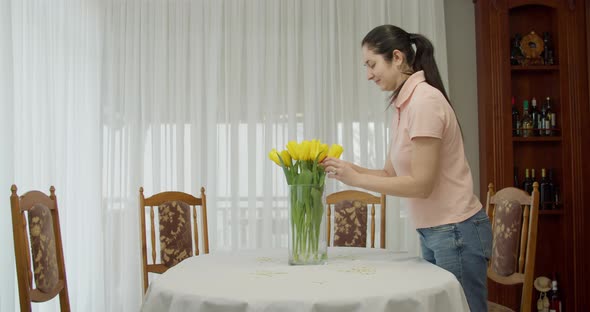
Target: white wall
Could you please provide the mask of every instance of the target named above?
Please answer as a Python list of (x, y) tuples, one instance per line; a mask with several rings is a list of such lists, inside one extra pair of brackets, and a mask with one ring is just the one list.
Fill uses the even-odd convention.
[(471, 167), (474, 181), (474, 192), (479, 196), (480, 185), (479, 180), (479, 155), (477, 89), (476, 60), (474, 4), (471, 0), (445, 0), (444, 5), (447, 42), (447, 53), (449, 84), (448, 89), (449, 95), (462, 127), (464, 137), (466, 154)]

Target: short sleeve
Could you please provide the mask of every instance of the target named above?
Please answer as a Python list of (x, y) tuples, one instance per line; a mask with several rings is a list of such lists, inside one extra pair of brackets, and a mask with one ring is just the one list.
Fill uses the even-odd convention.
[(448, 105), (445, 98), (441, 94), (437, 94), (429, 90), (423, 94), (419, 94), (420, 92), (416, 92), (408, 108), (409, 117), (408, 122), (408, 128), (410, 139), (417, 137), (432, 137), (442, 139), (445, 128), (446, 121), (445, 106), (443, 105)]

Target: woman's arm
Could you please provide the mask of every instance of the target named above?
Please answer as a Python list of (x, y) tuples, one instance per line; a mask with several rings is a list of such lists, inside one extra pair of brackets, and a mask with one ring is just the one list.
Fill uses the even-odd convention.
[(330, 159), (326, 164), (326, 171), (329, 172), (328, 176), (349, 185), (363, 188), (367, 190), (394, 196), (418, 198), (427, 198), (432, 192), (439, 170), (440, 162), (439, 158), (441, 145), (441, 140), (437, 138), (425, 137), (417, 137), (412, 140), (411, 174), (406, 176), (378, 176), (356, 171), (351, 166), (341, 166), (337, 160)]
[(366, 174), (372, 176), (388, 177), (392, 177), (396, 176), (396, 173), (391, 162), (389, 153), (388, 152), (388, 156), (385, 162), (384, 168), (382, 169), (370, 169), (359, 166), (355, 164), (350, 163), (350, 164), (354, 170), (361, 174)]

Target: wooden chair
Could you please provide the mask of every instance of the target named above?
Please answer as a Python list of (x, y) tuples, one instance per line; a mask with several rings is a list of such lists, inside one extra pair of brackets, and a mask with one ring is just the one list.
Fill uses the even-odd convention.
[[(140, 187), (140, 210), (139, 208), (142, 245), (142, 262), (144, 294), (148, 287), (148, 272), (157, 273), (163, 273), (176, 264), (189, 257), (200, 254), (199, 245), (201, 245), (205, 254), (209, 253), (206, 199), (205, 189), (201, 186), (201, 198), (182, 192), (163, 192), (155, 194), (148, 198), (144, 198), (143, 187)], [(149, 209), (151, 253), (151, 263), (148, 264), (146, 237), (146, 209)], [(160, 260), (156, 256), (156, 235), (159, 235), (160, 251)], [(155, 225), (154, 207), (158, 207), (158, 229)], [(199, 214), (201, 224), (201, 241), (199, 241), (199, 226), (197, 219)], [(202, 206), (198, 214), (195, 206)]]
[(375, 249), (375, 205), (380, 206), (380, 247), (385, 249), (386, 195), (376, 196), (368, 192), (352, 190), (347, 190), (330, 194), (326, 197), (327, 211), (327, 240), (330, 244), (331, 240), (332, 218), (332, 210), (334, 210), (334, 233), (333, 246), (367, 247), (368, 207), (371, 206), (370, 215), (370, 247)]
[[(32, 311), (31, 302), (45, 302), (59, 294), (60, 306), (60, 311), (70, 311), (70, 307), (59, 219), (57, 200), (55, 194), (55, 188), (51, 186), (49, 196), (39, 191), (30, 191), (19, 197), (16, 185), (12, 185), (10, 198), (12, 215), (14, 246), (19, 294), (21, 311)], [(30, 270), (32, 261), (34, 271)], [(35, 284), (33, 286), (33, 275)]]
[[(522, 294), (520, 306), (520, 311), (531, 311), (533, 299), (532, 297), (537, 236), (539, 201), (538, 183), (533, 183), (533, 191), (531, 195), (524, 191), (513, 187), (507, 187), (494, 194), (494, 187), (491, 182), (488, 187), (486, 211), (492, 222), (493, 236), (493, 243), (492, 256), (489, 262), (487, 273), (489, 279), (499, 284), (508, 285), (522, 284)], [(493, 302), (488, 302), (489, 311), (514, 311), (509, 308)]]

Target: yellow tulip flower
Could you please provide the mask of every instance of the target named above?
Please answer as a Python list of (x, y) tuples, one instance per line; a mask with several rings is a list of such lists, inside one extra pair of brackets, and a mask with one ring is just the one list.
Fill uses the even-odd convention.
[(294, 141), (289, 141), (286, 147), (293, 160), (299, 160), (301, 159), (301, 155), (299, 152), (300, 148), (298, 143)]
[(300, 154), (300, 160), (310, 160), (310, 156), (311, 142), (306, 140), (304, 140), (300, 145), (300, 150), (299, 148)]
[(273, 148), (269, 154), (269, 158), (273, 161), (278, 165), (281, 166), (280, 160), (279, 159), (277, 150)]
[(341, 145), (336, 144), (332, 144), (328, 152), (328, 155), (329, 157), (338, 158), (340, 157), (343, 151), (343, 149)]
[(329, 149), (327, 144), (321, 144), (319, 149), (319, 153), (318, 162), (322, 162), (326, 157)]
[(311, 160), (315, 160), (315, 158), (317, 155), (317, 147), (319, 143), (318, 142), (316, 139), (313, 139), (309, 144), (310, 149), (309, 150), (309, 159)]
[(318, 159), (318, 161), (321, 161), (321, 158), (320, 160), (323, 151), (324, 145), (326, 146), (326, 152), (327, 150), (327, 145), (321, 143), (319, 140), (313, 140), (312, 143), (312, 147), (311, 156), (312, 160)]
[(281, 158), (286, 166), (291, 167), (292, 163), (291, 161), (291, 157), (288, 151), (286, 150), (282, 150), (280, 154)]

